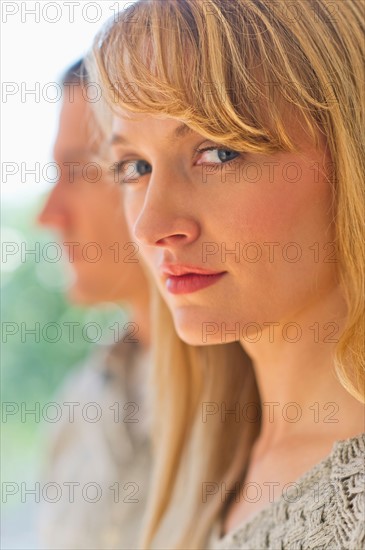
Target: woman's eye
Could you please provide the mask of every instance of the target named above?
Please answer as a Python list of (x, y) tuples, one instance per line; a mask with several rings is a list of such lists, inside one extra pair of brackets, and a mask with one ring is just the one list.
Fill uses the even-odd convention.
[(197, 152), (201, 154), (199, 160), (196, 164), (206, 164), (204, 163), (216, 164), (225, 163), (231, 161), (240, 156), (240, 153), (232, 150), (220, 148), (214, 147), (216, 148), (212, 148), (201, 150)]
[(148, 162), (141, 160), (136, 161), (122, 161), (115, 164), (114, 171), (116, 175), (116, 181), (120, 183), (138, 183), (140, 177), (152, 172), (152, 166)]

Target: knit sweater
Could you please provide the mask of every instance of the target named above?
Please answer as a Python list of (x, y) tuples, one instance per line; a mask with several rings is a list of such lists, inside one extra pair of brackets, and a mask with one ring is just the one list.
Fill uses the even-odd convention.
[(207, 546), (211, 550), (259, 550), (264, 549), (277, 550), (360, 550), (365, 548), (365, 432), (355, 437), (335, 442), (329, 455), (301, 476), (281, 498), (258, 512), (248, 520), (219, 539), (221, 528), (220, 523), (215, 526)]

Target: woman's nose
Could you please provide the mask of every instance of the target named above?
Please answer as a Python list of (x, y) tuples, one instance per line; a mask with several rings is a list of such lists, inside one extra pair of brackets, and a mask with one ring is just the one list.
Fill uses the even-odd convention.
[(175, 180), (172, 186), (170, 181), (166, 184), (159, 184), (156, 177), (150, 179), (143, 206), (134, 226), (134, 234), (137, 240), (144, 245), (175, 248), (187, 245), (198, 239), (200, 232), (200, 228), (198, 223), (194, 218), (190, 210), (191, 204), (190, 193), (186, 184), (179, 186)]

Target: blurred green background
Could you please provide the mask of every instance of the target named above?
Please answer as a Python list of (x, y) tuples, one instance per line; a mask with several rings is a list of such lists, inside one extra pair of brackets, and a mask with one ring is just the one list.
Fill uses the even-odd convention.
[[(30, 253), (22, 260), (21, 253), (5, 257), (2, 253), (1, 284), (1, 322), (2, 334), (1, 357), (1, 389), (2, 411), (19, 407), (19, 412), (6, 416), (2, 415), (1, 446), (1, 474), (3, 489), (6, 482), (25, 483), (31, 487), (41, 479), (40, 472), (44, 458), (44, 421), (29, 413), (23, 421), (20, 412), (22, 408), (33, 409), (38, 402), (41, 411), (45, 403), (52, 401), (54, 393), (70, 371), (86, 360), (99, 344), (111, 344), (115, 336), (109, 328), (115, 321), (122, 322), (125, 318), (125, 312), (115, 305), (86, 308), (71, 305), (65, 296), (68, 278), (63, 261), (52, 263), (44, 259), (41, 252), (39, 259)], [(39, 245), (40, 252), (45, 244), (58, 241), (56, 236), (37, 227), (34, 221), (44, 199), (39, 199), (26, 205), (8, 204), (2, 207), (2, 252), (7, 242), (30, 250)], [(36, 506), (34, 496), (29, 495), (25, 503), (21, 502), (20, 493), (6, 499), (3, 490), (2, 503), (3, 509), (2, 522), (6, 527), (6, 535), (3, 535), (1, 548), (38, 548), (35, 529)], [(29, 329), (34, 328), (37, 321), (43, 327), (48, 323), (56, 323), (63, 329), (63, 322), (79, 322), (80, 326), (75, 328), (75, 341), (71, 344), (67, 327), (62, 330), (62, 336), (58, 342), (48, 342), (56, 337), (56, 332), (50, 328), (44, 339), (40, 330), (40, 341), (32, 334), (26, 334), (21, 329), (21, 322)], [(91, 321), (101, 326), (102, 337), (97, 344), (88, 342), (82, 335), (81, 328)], [(13, 335), (7, 335), (6, 328), (18, 326), (20, 331)], [(94, 332), (90, 329), (89, 338), (94, 339)], [(5, 323), (17, 323), (12, 326)]]

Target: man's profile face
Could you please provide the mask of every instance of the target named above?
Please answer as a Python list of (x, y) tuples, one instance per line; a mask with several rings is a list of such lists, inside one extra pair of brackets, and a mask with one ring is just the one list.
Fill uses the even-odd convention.
[(59, 121), (59, 128), (54, 147), (54, 160), (59, 165), (60, 177), (52, 191), (39, 217), (41, 223), (58, 231), (64, 248), (64, 257), (68, 259), (75, 277), (70, 292), (71, 300), (82, 303), (96, 303), (102, 301), (114, 301), (126, 299), (136, 291), (133, 286), (140, 283), (141, 273), (137, 257), (138, 248), (129, 235), (124, 215), (122, 197), (120, 188), (114, 181), (112, 173), (105, 164), (101, 163), (98, 156), (99, 144), (92, 111), (81, 86), (75, 86), (72, 94), (66, 91)]

